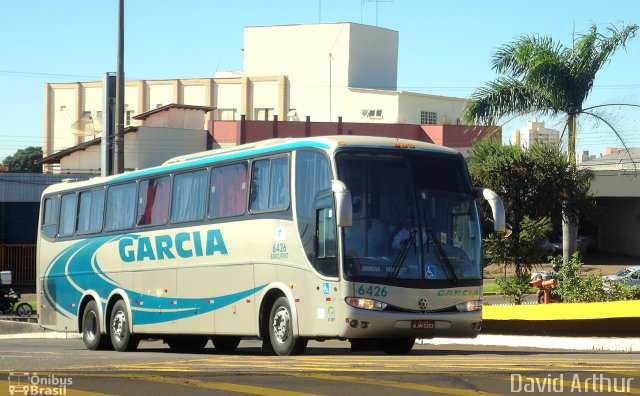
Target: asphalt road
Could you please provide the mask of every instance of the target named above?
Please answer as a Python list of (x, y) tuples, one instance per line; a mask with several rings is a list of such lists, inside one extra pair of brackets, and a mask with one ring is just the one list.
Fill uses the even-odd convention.
[(274, 357), (261, 354), (258, 340), (243, 341), (235, 355), (219, 355), (210, 345), (203, 354), (173, 354), (159, 341), (143, 341), (138, 352), (87, 351), (80, 340), (21, 339), (17, 340), (0, 340), (0, 395), (9, 393), (11, 385), (15, 391), (26, 384), (42, 394), (50, 394), (57, 389), (59, 394), (74, 395), (112, 394), (117, 395), (205, 395), (242, 394), (265, 395), (401, 395), (425, 394), (462, 395), (530, 393), (538, 394), (577, 393), (609, 393), (620, 389), (627, 393), (640, 393), (640, 360), (635, 353), (592, 353), (486, 347), (417, 345), (408, 356), (391, 356), (374, 352), (350, 353), (347, 342), (329, 341), (322, 343), (312, 342), (304, 355), (292, 357)]

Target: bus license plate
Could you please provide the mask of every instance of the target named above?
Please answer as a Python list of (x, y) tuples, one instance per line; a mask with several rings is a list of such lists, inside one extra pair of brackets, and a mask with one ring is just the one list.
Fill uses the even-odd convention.
[(413, 320), (415, 321), (411, 321), (411, 328), (414, 329), (434, 329), (435, 327), (435, 321), (433, 320)]

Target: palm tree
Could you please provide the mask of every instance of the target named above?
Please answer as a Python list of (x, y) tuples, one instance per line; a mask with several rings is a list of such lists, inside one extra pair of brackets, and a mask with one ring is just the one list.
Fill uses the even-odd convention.
[[(568, 135), (568, 154), (571, 162), (575, 162), (577, 123), (578, 116), (593, 117), (607, 125), (627, 148), (617, 130), (605, 119), (593, 110), (607, 105), (583, 107), (585, 102), (592, 90), (597, 72), (609, 61), (611, 56), (620, 48), (625, 48), (627, 41), (633, 38), (640, 26), (633, 24), (619, 28), (612, 26), (607, 28), (607, 35), (599, 33), (595, 25), (591, 26), (587, 34), (577, 36), (571, 48), (565, 47), (551, 38), (531, 35), (518, 37), (515, 41), (498, 49), (492, 58), (493, 70), (504, 75), (476, 90), (472, 96), (464, 111), (464, 119), (469, 123), (488, 124), (505, 117), (515, 117), (530, 114), (538, 114), (544, 116), (563, 117)], [(563, 256), (566, 261), (576, 249), (577, 231), (577, 217), (568, 209), (563, 217)]]

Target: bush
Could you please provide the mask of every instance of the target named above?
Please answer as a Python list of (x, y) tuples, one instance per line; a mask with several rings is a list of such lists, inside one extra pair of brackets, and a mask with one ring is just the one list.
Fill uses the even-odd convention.
[(553, 259), (552, 264), (561, 266), (558, 272), (558, 285), (555, 291), (562, 297), (563, 301), (572, 303), (585, 302), (597, 302), (627, 300), (640, 298), (640, 286), (631, 286), (618, 282), (605, 282), (599, 275), (592, 275), (582, 278), (582, 262), (577, 251), (569, 261), (564, 262), (560, 259)]
[(508, 297), (511, 303), (517, 304), (521, 304), (525, 296), (531, 289), (528, 284), (530, 280), (530, 275), (525, 272), (516, 274), (512, 277), (496, 277), (495, 282), (499, 287), (501, 293)]

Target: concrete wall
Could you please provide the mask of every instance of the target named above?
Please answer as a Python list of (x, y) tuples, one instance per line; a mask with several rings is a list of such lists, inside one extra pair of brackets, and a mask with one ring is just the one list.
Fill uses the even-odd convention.
[(447, 97), (405, 92), (399, 93), (398, 111), (398, 122), (402, 123), (421, 124), (421, 111), (437, 112), (437, 124), (457, 124), (462, 115), (462, 111), (468, 100), (460, 98)]
[[(60, 163), (61, 172), (66, 173), (99, 173), (101, 168), (101, 162), (100, 145), (93, 145), (95, 146), (90, 146), (83, 150), (76, 151), (65, 157), (61, 158)], [(129, 141), (130, 137), (128, 133), (125, 137), (125, 144)]]
[(160, 165), (167, 160), (171, 158), (187, 154), (206, 150), (206, 131), (202, 130), (190, 130), (171, 128), (145, 127), (139, 127), (137, 132), (127, 134), (127, 137), (131, 136), (128, 141), (125, 139), (125, 169), (142, 169)]
[[(354, 121), (359, 120), (360, 112), (353, 116), (351, 111), (347, 106), (350, 102), (347, 87), (378, 88), (395, 89), (397, 78), (398, 33), (388, 29), (349, 23), (292, 25), (245, 28), (244, 55), (244, 76), (256, 76), (285, 75), (288, 80), (288, 109), (295, 109), (300, 120), (309, 115), (313, 120), (324, 121), (335, 121), (339, 115)], [(253, 114), (247, 114), (249, 119), (253, 118)], [(253, 107), (260, 107), (254, 102)]]
[(138, 121), (143, 125), (149, 127), (187, 129), (200, 130), (204, 122), (205, 114), (202, 110), (198, 110), (179, 108), (170, 108), (163, 111), (157, 112), (149, 116), (144, 120)]
[(399, 32), (372, 26), (357, 24), (350, 24), (349, 54), (348, 52), (349, 62), (348, 87), (369, 88), (389, 90), (397, 90), (398, 51), (399, 39)]

